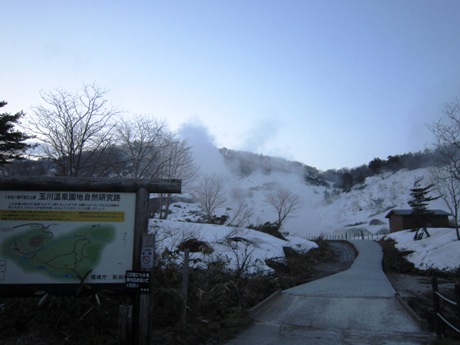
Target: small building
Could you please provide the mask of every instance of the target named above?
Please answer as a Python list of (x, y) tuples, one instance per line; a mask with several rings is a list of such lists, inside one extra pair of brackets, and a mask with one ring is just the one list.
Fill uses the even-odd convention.
[[(416, 221), (413, 216), (413, 211), (410, 209), (393, 209), (384, 217), (389, 219), (390, 232), (394, 232), (407, 229), (411, 229), (421, 227)], [(426, 219), (426, 226), (429, 228), (433, 228), (450, 227), (449, 220), (450, 213), (442, 210), (430, 210), (430, 215)]]

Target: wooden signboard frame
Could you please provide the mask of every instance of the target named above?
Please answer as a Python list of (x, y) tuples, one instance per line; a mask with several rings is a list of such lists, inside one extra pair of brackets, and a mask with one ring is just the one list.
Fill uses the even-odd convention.
[[(31, 177), (29, 178), (0, 178), (0, 191), (9, 191), (76, 192), (122, 193), (135, 193), (135, 205), (133, 245), (131, 270), (141, 270), (141, 260), (142, 236), (148, 232), (148, 203), (150, 193), (181, 193), (181, 180), (149, 179), (124, 179), (53, 177)], [(0, 283), (0, 296), (6, 297), (34, 295), (38, 290), (60, 295), (74, 295), (81, 284), (32, 284), (4, 284)], [(118, 284), (90, 284), (93, 291), (108, 290), (121, 294), (130, 293), (123, 281)]]
[[(154, 240), (153, 235), (148, 234), (148, 221), (149, 217), (148, 208), (150, 193), (165, 193), (172, 194), (181, 192), (181, 180), (149, 179), (126, 179), (51, 177), (30, 177), (26, 178), (0, 178), (0, 191), (13, 191), (74, 192), (129, 193), (135, 193), (135, 208), (133, 236), (132, 271), (149, 271), (149, 277), (153, 277), (152, 247)], [(134, 291), (134, 308), (126, 308), (126, 306), (120, 306), (121, 323), (125, 325), (128, 329), (132, 329), (132, 334), (127, 337), (120, 331), (123, 343), (146, 345), (150, 343), (151, 333), (151, 326), (152, 302), (151, 293), (141, 293), (141, 291)], [(32, 295), (38, 291), (63, 295), (74, 295), (81, 284), (21, 284), (13, 286), (9, 284), (0, 284), (0, 297), (27, 296)], [(92, 291), (96, 292), (100, 289), (113, 291), (119, 293), (133, 294), (133, 291), (127, 288), (125, 282), (118, 284), (90, 284)], [(149, 279), (150, 285), (154, 279)]]

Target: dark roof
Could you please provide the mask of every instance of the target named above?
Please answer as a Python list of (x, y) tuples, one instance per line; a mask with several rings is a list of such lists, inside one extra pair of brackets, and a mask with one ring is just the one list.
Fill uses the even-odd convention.
[[(393, 215), (406, 216), (411, 216), (413, 211), (410, 209), (393, 209), (384, 217), (387, 218), (388, 218)], [(451, 213), (441, 210), (428, 210), (430, 211), (432, 215), (444, 216), (448, 216), (452, 214)]]

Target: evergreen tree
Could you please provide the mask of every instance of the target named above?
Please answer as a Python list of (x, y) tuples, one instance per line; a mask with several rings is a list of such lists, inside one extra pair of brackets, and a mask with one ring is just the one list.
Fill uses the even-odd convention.
[(425, 233), (427, 237), (431, 237), (427, 229), (427, 218), (433, 213), (428, 208), (429, 202), (433, 201), (439, 198), (441, 196), (433, 197), (429, 196), (434, 186), (433, 184), (423, 187), (421, 185), (423, 178), (417, 178), (412, 189), (410, 194), (412, 198), (408, 203), (412, 209), (412, 214), (414, 221), (414, 228), (411, 230), (415, 232), (414, 236), (414, 240), (418, 240), (422, 239)]
[(378, 174), (383, 167), (383, 162), (382, 160), (378, 158), (374, 158), (370, 163), (369, 161), (369, 169), (370, 169), (372, 174), (374, 175)]
[[(22, 132), (15, 130), (15, 126), (23, 115), (25, 114), (21, 111), (13, 115), (8, 113), (4, 113), (0, 114), (0, 166), (4, 166), (14, 160), (22, 158), (22, 153), (28, 148), (32, 146), (23, 142), (31, 137)], [(0, 108), (4, 107), (7, 103), (4, 101), (0, 101)]]

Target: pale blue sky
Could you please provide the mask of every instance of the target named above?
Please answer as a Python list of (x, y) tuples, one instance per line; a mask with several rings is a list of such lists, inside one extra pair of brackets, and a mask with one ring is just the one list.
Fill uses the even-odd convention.
[(295, 160), (321, 169), (355, 167), (368, 162), (374, 158), (422, 150), (433, 141), (426, 125), (442, 117), (444, 104), (460, 97), (460, 1), (436, 0), (291, 1), (287, 0), (141, 1), (92, 1), (0, 0), (0, 36), (2, 47), (0, 57), (0, 98), (10, 103), (5, 111), (32, 113), (31, 107), (40, 104), (40, 90), (47, 91), (58, 87), (74, 92), (87, 82), (110, 90), (107, 97), (111, 103), (132, 114), (151, 115), (167, 121), (174, 131), (186, 123), (198, 123), (207, 127), (217, 146), (243, 150)]

